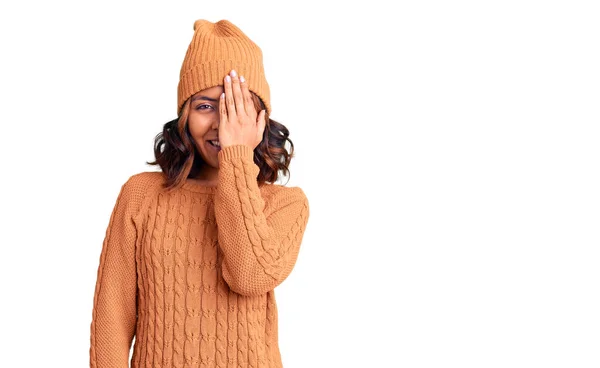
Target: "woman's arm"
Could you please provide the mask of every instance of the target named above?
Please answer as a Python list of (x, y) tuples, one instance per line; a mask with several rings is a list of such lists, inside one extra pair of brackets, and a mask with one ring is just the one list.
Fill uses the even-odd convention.
[(278, 286), (290, 273), (296, 261), (309, 215), (308, 199), (299, 187), (286, 188), (282, 187), (271, 196), (266, 205), (263, 199), (257, 181), (259, 168), (253, 161), (253, 150), (247, 145), (232, 145), (219, 151), (219, 179), (215, 201), (215, 214), (217, 223), (219, 244), (224, 255), (222, 267), (223, 277), (231, 289), (237, 293), (250, 296), (264, 294)]
[(129, 354), (132, 341), (135, 332), (136, 318), (136, 294), (137, 290), (135, 253), (136, 237), (136, 230), (134, 219), (143, 195), (139, 183), (138, 177), (134, 176), (123, 185), (111, 215), (101, 252), (94, 297), (91, 327), (90, 368), (125, 368), (129, 366)]

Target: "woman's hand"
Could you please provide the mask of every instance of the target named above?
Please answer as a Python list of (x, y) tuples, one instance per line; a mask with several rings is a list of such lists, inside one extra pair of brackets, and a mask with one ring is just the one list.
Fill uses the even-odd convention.
[(241, 144), (246, 145), (254, 149), (258, 146), (262, 139), (266, 123), (265, 118), (265, 110), (261, 111), (257, 114), (247, 83), (242, 76), (238, 77), (236, 72), (233, 70), (225, 77), (224, 84), (224, 92), (221, 96), (219, 106), (220, 113), (219, 138), (220, 144), (222, 149), (232, 145), (237, 145)]

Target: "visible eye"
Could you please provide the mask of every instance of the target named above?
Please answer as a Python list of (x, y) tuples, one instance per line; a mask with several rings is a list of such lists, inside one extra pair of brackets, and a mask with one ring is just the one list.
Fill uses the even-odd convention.
[(213, 106), (209, 104), (200, 104), (196, 106), (196, 110), (204, 110), (209, 108), (213, 108)]

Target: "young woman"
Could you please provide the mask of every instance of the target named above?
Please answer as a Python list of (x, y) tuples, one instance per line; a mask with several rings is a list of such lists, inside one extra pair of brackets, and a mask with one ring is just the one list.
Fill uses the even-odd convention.
[[(287, 278), (295, 264), (309, 215), (308, 201), (302, 189), (274, 184), (280, 172), (287, 173), (294, 147), (286, 127), (269, 118), (271, 110), (269, 87), (265, 78), (261, 49), (236, 26), (225, 20), (214, 23), (199, 19), (194, 25), (194, 34), (183, 61), (178, 89), (178, 118), (167, 123), (155, 141), (155, 160), (149, 164), (160, 166), (162, 172), (144, 172), (131, 176), (122, 187), (111, 216), (101, 252), (94, 298), (91, 332), (90, 365), (97, 368), (133, 367), (282, 367), (278, 344), (278, 323), (274, 289)], [(135, 343), (130, 361), (130, 348), (135, 335)], [(291, 144), (290, 153), (285, 146), (286, 141)]]

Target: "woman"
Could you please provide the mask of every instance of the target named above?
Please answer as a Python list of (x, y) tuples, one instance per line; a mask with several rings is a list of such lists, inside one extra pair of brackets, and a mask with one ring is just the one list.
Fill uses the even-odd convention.
[[(183, 61), (178, 89), (178, 118), (165, 124), (163, 131), (156, 137), (154, 165), (160, 166), (162, 172), (145, 172), (134, 175), (123, 185), (110, 219), (100, 258), (91, 325), (90, 366), (102, 368), (128, 367), (131, 342), (136, 336), (130, 367), (282, 367), (278, 343), (278, 324), (274, 288), (286, 279), (295, 264), (309, 215), (308, 201), (302, 189), (274, 184), (280, 170), (286, 173), (293, 153), (293, 145), (284, 126), (268, 118), (271, 111), (269, 88), (264, 73), (261, 49), (236, 26), (225, 20), (214, 23), (198, 19), (194, 25), (194, 34)], [(291, 145), (291, 153), (283, 146), (287, 140)]]

